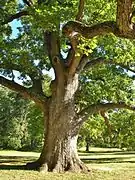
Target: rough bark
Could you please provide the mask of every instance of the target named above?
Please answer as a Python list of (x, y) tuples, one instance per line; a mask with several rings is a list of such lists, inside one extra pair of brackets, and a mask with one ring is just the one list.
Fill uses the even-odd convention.
[[(46, 134), (45, 142), (40, 158), (33, 164), (32, 162), (32, 164), (28, 164), (29, 168), (32, 165), (32, 169), (34, 164), (34, 169), (35, 168), (40, 170), (38, 171), (45, 172), (47, 171), (58, 172), (70, 171), (75, 172), (84, 172), (88, 171), (88, 169), (80, 160), (77, 153), (76, 143), (77, 137), (76, 135), (72, 135), (71, 131), (70, 130), (66, 136), (64, 132), (65, 130), (65, 126), (62, 130), (62, 128), (58, 131), (59, 127), (56, 131), (56, 128), (52, 129)], [(68, 131), (66, 128), (66, 132)]]
[(69, 79), (67, 80), (63, 91), (62, 88), (64, 86), (57, 86), (57, 84), (55, 81), (52, 87), (53, 88), (52, 97), (49, 101), (48, 104), (48, 109), (45, 113), (45, 135), (44, 146), (41, 154), (39, 158), (36, 162), (27, 164), (27, 168), (34, 169), (38, 169), (43, 172), (49, 171), (58, 172), (70, 171), (75, 172), (88, 172), (88, 169), (84, 164), (79, 158), (77, 152), (77, 137), (79, 129), (79, 128), (74, 120), (75, 115), (74, 96), (78, 86), (78, 76), (77, 74), (73, 77), (75, 78)]

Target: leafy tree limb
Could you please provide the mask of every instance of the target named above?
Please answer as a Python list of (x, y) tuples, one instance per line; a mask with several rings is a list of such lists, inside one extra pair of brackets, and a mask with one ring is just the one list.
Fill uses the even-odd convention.
[(3, 25), (11, 22), (16, 19), (18, 19), (24, 16), (28, 16), (29, 14), (29, 12), (25, 10), (23, 11), (21, 11), (15, 14), (9, 16), (2, 24)]
[(94, 104), (87, 107), (78, 113), (77, 117), (79, 120), (79, 124), (81, 124), (87, 119), (88, 119), (89, 116), (93, 114), (98, 113), (102, 111), (108, 111), (110, 109), (123, 109), (121, 108), (125, 109), (129, 109), (130, 110), (135, 111), (135, 107), (133, 106), (131, 106), (121, 102), (122, 103), (104, 103)]
[(7, 79), (3, 77), (0, 77), (0, 84), (12, 90), (20, 93), (24, 98), (28, 98), (34, 101), (42, 108), (43, 108), (43, 102), (45, 102), (45, 96), (41, 94), (39, 95), (35, 92), (34, 92), (33, 88), (27, 88), (22, 86), (18, 84), (13, 81)]

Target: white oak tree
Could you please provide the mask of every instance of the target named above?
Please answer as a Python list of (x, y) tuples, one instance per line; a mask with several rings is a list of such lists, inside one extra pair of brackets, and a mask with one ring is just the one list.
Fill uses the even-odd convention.
[[(44, 114), (45, 136), (44, 145), (40, 157), (36, 162), (28, 163), (27, 167), (31, 169), (38, 169), (41, 171), (46, 171), (61, 172), (65, 171), (84, 172), (88, 171), (88, 169), (78, 157), (76, 144), (78, 132), (84, 121), (92, 114), (101, 111), (105, 111), (116, 108), (126, 108), (134, 111), (134, 107), (130, 106), (123, 102), (112, 102), (89, 104), (84, 108), (77, 108), (75, 102), (75, 98), (79, 88), (79, 77), (84, 70), (89, 71), (98, 65), (106, 64), (120, 66), (125, 69), (128, 69), (134, 73), (134, 64), (126, 64), (120, 61), (114, 61), (98, 56), (93, 58), (92, 52), (94, 51), (95, 45), (93, 42), (95, 38), (111, 34), (117, 37), (133, 40), (135, 37), (135, 26), (133, 22), (134, 15), (133, 4), (132, 0), (103, 1), (96, 0), (96, 1), (83, 0), (63, 1), (62, 0), (56, 1), (53, 0), (49, 1), (24, 1), (25, 5), (20, 5), (15, 1), (6, 0), (0, 4), (1, 24), (0, 30), (2, 35), (0, 39), (0, 59), (1, 57), (0, 65), (1, 71), (0, 84), (20, 93), (23, 97), (33, 100), (42, 110)], [(43, 88), (43, 70), (53, 68), (55, 75), (55, 79), (51, 81), (50, 87), (51, 94), (47, 95)], [(11, 39), (11, 31), (9, 23), (16, 19), (21, 19), (22, 27), (19, 28), (20, 33), (16, 39)], [(15, 82), (14, 73), (15, 70), (20, 72), (20, 77), (25, 82), (21, 85)], [(96, 50), (101, 52), (101, 46)], [(5, 76), (11, 77), (8, 80)], [(31, 79), (28, 81), (27, 75)]]

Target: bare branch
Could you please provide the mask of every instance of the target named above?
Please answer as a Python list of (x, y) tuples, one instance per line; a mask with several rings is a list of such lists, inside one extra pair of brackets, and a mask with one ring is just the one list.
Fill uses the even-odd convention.
[(12, 15), (5, 20), (2, 24), (3, 25), (11, 22), (16, 19), (20, 18), (24, 16), (28, 16), (29, 14), (29, 12), (27, 11), (22, 11), (17, 13)]
[(79, 0), (78, 11), (76, 18), (77, 21), (81, 21), (83, 17), (84, 3), (85, 0)]
[(128, 109), (134, 111), (135, 111), (135, 107), (133, 106), (128, 105), (124, 103), (103, 103), (105, 104), (99, 103), (101, 104), (97, 104), (91, 105), (84, 109), (80, 112), (78, 113), (76, 119), (78, 119), (78, 123), (80, 124), (82, 123), (90, 117), (88, 116), (94, 115), (92, 114), (98, 113), (102, 111), (108, 111), (110, 109), (123, 109), (121, 108)]

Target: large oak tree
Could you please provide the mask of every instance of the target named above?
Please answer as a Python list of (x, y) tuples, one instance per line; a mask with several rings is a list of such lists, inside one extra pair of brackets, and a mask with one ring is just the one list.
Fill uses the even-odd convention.
[[(76, 98), (84, 91), (81, 89), (81, 82), (86, 84), (90, 82), (86, 71), (91, 72), (93, 67), (102, 66), (108, 66), (108, 72), (110, 67), (115, 66), (118, 70), (127, 69), (134, 72), (133, 54), (134, 42), (125, 41), (125, 46), (121, 44), (122, 38), (126, 38), (132, 40), (135, 38), (135, 26), (133, 22), (134, 16), (133, 4), (132, 0), (117, 0), (117, 3), (113, 0), (109, 1), (105, 0), (73, 0), (59, 1), (53, 0), (47, 1), (25, 0), (23, 5), (14, 0), (5, 0), (0, 3), (0, 20), (1, 24), (0, 29), (1, 34), (0, 41), (0, 67), (1, 69), (0, 84), (20, 93), (21, 95), (34, 101), (42, 110), (44, 114), (45, 136), (44, 145), (40, 157), (36, 162), (28, 163), (27, 167), (33, 169), (38, 169), (41, 171), (54, 171), (58, 172), (67, 171), (71, 171), (84, 172), (89, 170), (81, 161), (78, 157), (76, 143), (79, 130), (85, 120), (94, 113), (101, 111), (105, 111), (116, 108), (125, 108), (133, 110), (134, 108), (124, 102), (105, 99), (102, 102), (90, 103), (90, 98), (88, 103), (76, 104)], [(44, 80), (44, 70), (48, 70), (54, 68), (55, 79), (50, 82), (50, 93), (43, 88)], [(10, 22), (16, 19), (21, 19), (21, 27), (19, 27), (19, 35), (15, 38), (11, 38), (11, 29)], [(119, 52), (126, 54), (125, 60), (117, 60)], [(105, 42), (112, 48), (104, 49), (104, 40), (100, 41), (102, 37), (105, 37)], [(112, 38), (120, 39), (117, 45), (109, 40)], [(15, 76), (19, 76), (23, 83), (17, 83)], [(120, 52), (114, 51), (118, 48)]]

